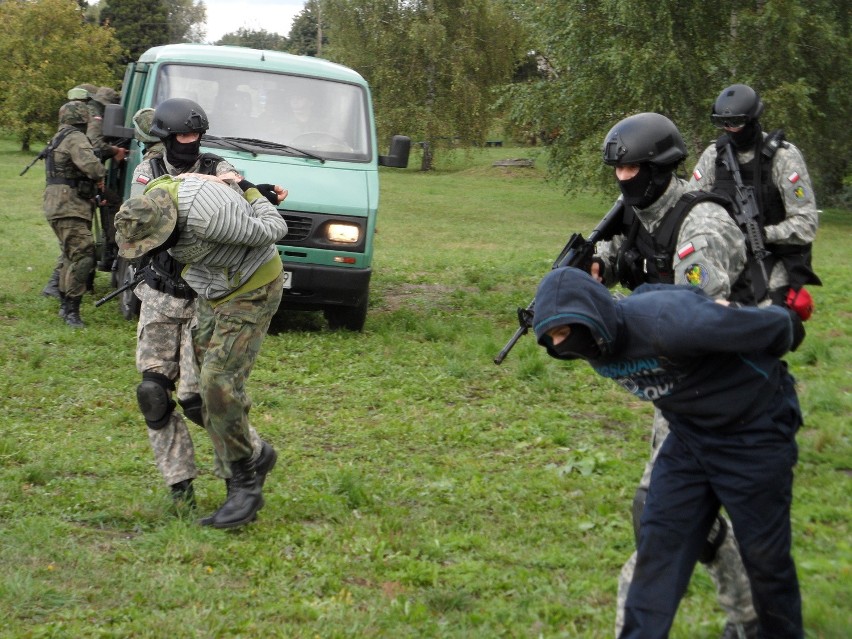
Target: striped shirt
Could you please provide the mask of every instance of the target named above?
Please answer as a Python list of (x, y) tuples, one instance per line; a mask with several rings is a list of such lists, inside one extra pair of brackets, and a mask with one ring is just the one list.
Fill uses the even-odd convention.
[(215, 300), (226, 296), (244, 284), (262, 265), (279, 257), (274, 243), (287, 233), (287, 225), (279, 212), (266, 198), (260, 197), (250, 204), (240, 195), (226, 184), (189, 176), (181, 180), (178, 192), (178, 225), (181, 231), (179, 242), (168, 251), (177, 260), (188, 265), (182, 277), (204, 299)]

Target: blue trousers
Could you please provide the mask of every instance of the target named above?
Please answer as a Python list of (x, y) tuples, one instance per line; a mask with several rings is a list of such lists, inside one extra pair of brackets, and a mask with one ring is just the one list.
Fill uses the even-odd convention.
[(791, 554), (790, 508), (792, 499), (793, 467), (798, 459), (795, 434), (802, 421), (792, 379), (785, 375), (770, 412), (751, 421), (716, 430), (700, 429), (672, 415), (671, 433), (661, 448), (652, 476), (647, 500), (641, 519), (635, 575), (627, 596), (624, 626), (619, 639), (654, 639), (667, 637), (679, 604), (720, 505), (724, 506), (730, 516), (750, 582), (762, 638), (770, 639), (800, 639), (804, 636), (801, 613), (801, 600), (795, 566)]

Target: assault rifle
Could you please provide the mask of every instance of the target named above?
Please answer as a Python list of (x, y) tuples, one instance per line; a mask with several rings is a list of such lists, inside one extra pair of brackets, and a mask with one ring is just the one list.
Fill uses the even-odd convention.
[(750, 262), (751, 266), (752, 286), (756, 302), (762, 301), (768, 291), (769, 277), (764, 260), (772, 254), (765, 248), (760, 220), (760, 212), (756, 200), (754, 187), (743, 183), (739, 164), (733, 150), (732, 144), (729, 140), (724, 146), (724, 157), (722, 161), (724, 165), (733, 176), (735, 185), (734, 217), (736, 222), (744, 232), (748, 251), (753, 258)]
[[(574, 267), (589, 272), (593, 259), (596, 242), (610, 240), (621, 231), (624, 208), (623, 202), (619, 199), (585, 240), (580, 233), (573, 233), (552, 265), (552, 269), (567, 267)], [(503, 348), (493, 360), (499, 366), (521, 337), (526, 334), (533, 325), (535, 299), (533, 299), (526, 308), (518, 308), (517, 312), (519, 323), (519, 327)]]
[(146, 276), (152, 268), (150, 263), (145, 266), (137, 270), (132, 278), (120, 287), (116, 289), (96, 302), (94, 307), (98, 307), (120, 295), (126, 291), (133, 289), (144, 280)]
[(50, 145), (46, 145), (42, 150), (20, 173), (19, 176), (25, 175), (30, 168), (35, 165), (38, 161), (46, 158), (47, 156)]

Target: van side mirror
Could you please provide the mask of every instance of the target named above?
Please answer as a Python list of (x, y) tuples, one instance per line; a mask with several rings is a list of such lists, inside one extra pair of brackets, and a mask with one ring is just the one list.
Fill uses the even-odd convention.
[(134, 139), (135, 135), (135, 128), (124, 126), (125, 116), (124, 106), (117, 104), (109, 104), (105, 106), (102, 124), (102, 131), (105, 138), (120, 139)]
[(379, 165), (394, 168), (405, 168), (408, 166), (411, 143), (411, 139), (408, 136), (396, 135), (393, 136), (390, 148), (390, 154), (385, 156), (379, 156), (378, 161)]

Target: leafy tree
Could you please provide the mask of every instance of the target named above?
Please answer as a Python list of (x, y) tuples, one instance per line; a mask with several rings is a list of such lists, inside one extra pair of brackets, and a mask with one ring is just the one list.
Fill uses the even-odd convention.
[(171, 0), (166, 3), (168, 13), (169, 43), (179, 43), (184, 42), (199, 43), (204, 42), (206, 35), (206, 6), (202, 0)]
[(323, 17), (331, 34), (327, 57), (355, 68), (370, 81), (375, 100), (378, 128), (384, 134), (405, 133), (421, 140), (424, 151), (421, 170), (431, 170), (434, 150), (449, 144), (455, 139), (471, 144), (483, 143), (494, 115), (490, 111), (493, 86), (508, 81), (524, 53), (522, 33), (518, 23), (509, 13), (503, 0), (323, 0)]
[(214, 44), (238, 46), (260, 49), (283, 51), (287, 51), (289, 47), (289, 42), (287, 38), (276, 33), (267, 32), (266, 30), (251, 30), (241, 27), (235, 32), (226, 34), (218, 41)]
[(658, 111), (668, 116), (678, 125), (690, 149), (689, 165), (717, 134), (707, 120), (714, 100), (723, 87), (740, 81), (759, 90), (768, 108), (762, 122), (767, 130), (784, 126), (789, 138), (804, 151), (815, 180), (826, 191), (836, 190), (848, 169), (849, 132), (845, 125), (837, 136), (837, 123), (850, 120), (850, 75), (835, 72), (848, 64), (850, 51), (848, 6), (841, 0), (757, 0), (752, 2), (716, 1), (711, 12), (704, 5), (667, 0), (616, 0), (578, 3), (567, 0), (517, 0), (516, 9), (534, 36), (534, 45), (547, 77), (508, 87), (503, 102), (515, 123), (557, 133), (551, 148), (551, 168), (569, 189), (587, 187), (590, 183), (612, 187), (612, 176), (601, 164), (600, 147), (606, 133), (621, 118), (640, 111)]
[[(317, 44), (320, 7), (319, 0), (308, 0), (305, 4), (303, 10), (296, 15), (289, 32), (290, 52), (299, 55), (316, 56), (320, 53)], [(327, 36), (324, 32), (322, 41), (324, 45), (328, 44)]]
[(29, 150), (31, 142), (49, 139), (57, 130), (57, 110), (67, 99), (68, 90), (80, 83), (87, 82), (102, 86), (115, 86), (118, 82), (110, 67), (122, 50), (112, 29), (86, 23), (79, 5), (65, 0), (7, 0), (0, 3), (0, 20), (4, 26), (0, 39), (0, 56), (6, 66), (0, 77), (0, 110), (3, 114), (2, 127), (18, 136), (24, 151)]
[(114, 28), (118, 39), (127, 51), (117, 60), (121, 67), (137, 59), (145, 51), (151, 47), (170, 43), (169, 11), (165, 0), (108, 0), (108, 4), (101, 9), (100, 16), (102, 22)]

